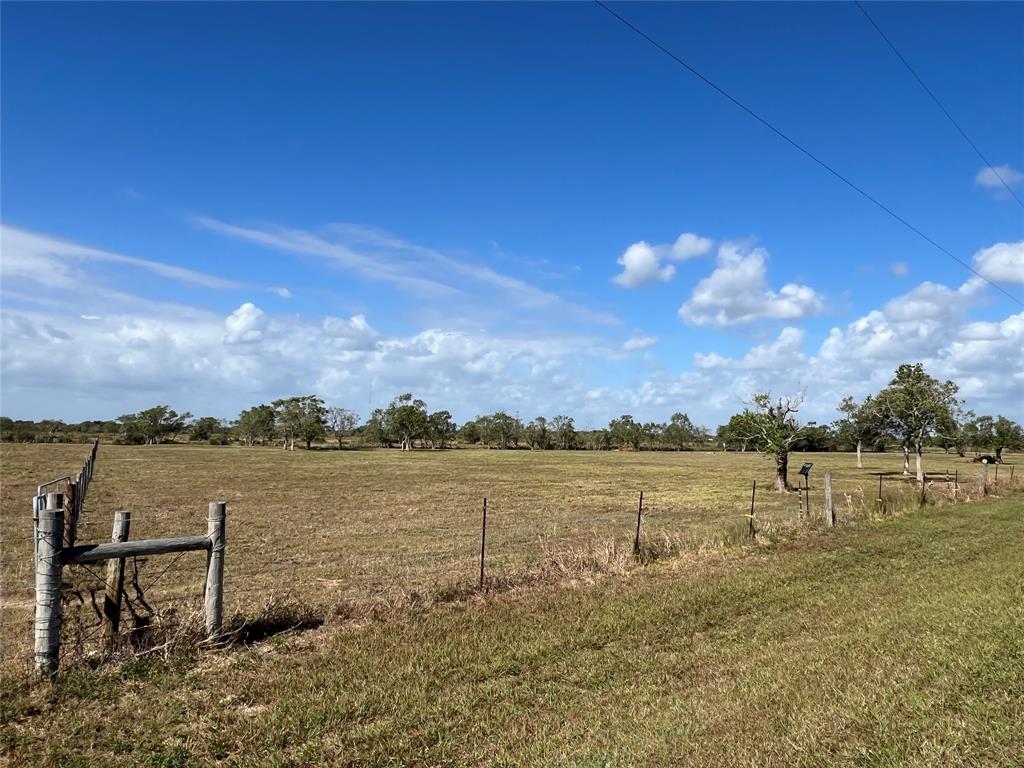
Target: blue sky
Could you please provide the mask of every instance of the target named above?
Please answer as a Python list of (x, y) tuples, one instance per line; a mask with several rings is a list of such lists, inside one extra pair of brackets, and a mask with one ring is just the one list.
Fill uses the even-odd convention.
[[(227, 418), (255, 402), (313, 391), (363, 414), (408, 389), (463, 419), (503, 406), (525, 417), (567, 411), (584, 427), (624, 413), (661, 421), (681, 409), (709, 425), (731, 414), (757, 389), (807, 389), (807, 418), (830, 418), (841, 395), (871, 392), (904, 360), (923, 360), (936, 374), (956, 378), (974, 408), (1024, 417), (1024, 315), (1015, 304), (875, 208), (592, 4), (3, 4), (2, 11), (3, 414), (18, 417), (111, 417), (158, 402)], [(981, 162), (852, 4), (618, 4), (630, 19), (1009, 292), (1024, 298), (1024, 210), (986, 176)], [(987, 156), (1024, 196), (1024, 9), (1018, 4), (870, 4), (872, 15)]]

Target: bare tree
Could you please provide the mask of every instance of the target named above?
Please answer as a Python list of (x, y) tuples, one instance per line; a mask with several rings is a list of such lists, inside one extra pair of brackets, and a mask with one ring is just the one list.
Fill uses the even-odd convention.
[(327, 408), (325, 414), (325, 419), (328, 429), (333, 435), (337, 439), (339, 451), (342, 447), (343, 438), (351, 434), (355, 429), (358, 424), (358, 415), (353, 411), (340, 407), (335, 406)]

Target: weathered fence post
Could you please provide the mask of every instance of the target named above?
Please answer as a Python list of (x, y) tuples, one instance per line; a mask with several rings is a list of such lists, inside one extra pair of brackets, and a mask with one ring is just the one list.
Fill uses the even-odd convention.
[(73, 481), (69, 481), (66, 493), (64, 499), (64, 548), (75, 546), (76, 532), (77, 516), (75, 513), (77, 492), (78, 484)]
[(487, 515), (487, 499), (485, 496), (483, 500), (482, 515), (481, 544), (480, 551), (480, 563), (479, 588), (483, 590), (485, 582), (485, 553), (486, 537)]
[(208, 536), (210, 543), (207, 568), (205, 598), (205, 620), (207, 639), (215, 639), (221, 632), (223, 609), (223, 576), (224, 570), (226, 502), (211, 502), (209, 506), (208, 523)]
[(954, 492), (958, 491), (958, 470), (959, 469), (955, 470), (954, 481)]
[[(108, 560), (103, 609), (103, 622), (102, 638), (104, 647), (107, 653), (112, 653), (116, 645), (121, 609), (124, 577), (125, 561), (124, 557)], [(128, 541), (131, 516), (129, 511), (117, 511), (115, 515), (111, 540), (116, 543)]]
[(634, 554), (637, 559), (640, 559), (641, 553), (640, 541), (641, 527), (641, 520), (643, 504), (643, 491), (640, 491), (637, 515), (637, 521), (634, 545)]
[(826, 470), (824, 474), (825, 510), (826, 525), (829, 527), (834, 527), (836, 521), (835, 510), (833, 505), (832, 486), (832, 481), (831, 470)]
[(878, 501), (879, 514), (884, 514), (884, 502), (882, 492), (883, 473), (879, 473), (879, 483), (878, 494), (877, 503)]
[(754, 520), (755, 510), (756, 484), (756, 479), (753, 480), (752, 489), (750, 513), (748, 517), (748, 535), (752, 540), (756, 538), (756, 532)]
[(58, 668), (61, 619), (61, 593), (62, 571), (61, 555), (64, 533), (63, 493), (48, 493), (37, 511), (35, 570), (35, 587), (36, 597), (34, 631), (35, 651), (35, 670), (38, 677), (49, 677), (55, 675)]

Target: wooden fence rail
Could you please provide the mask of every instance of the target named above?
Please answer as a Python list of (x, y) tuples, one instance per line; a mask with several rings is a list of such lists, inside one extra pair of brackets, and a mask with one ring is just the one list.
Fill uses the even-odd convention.
[(127, 538), (129, 516), (123, 512), (115, 513), (114, 542), (65, 547), (65, 498), (57, 491), (34, 499), (35, 520), (35, 667), (37, 675), (45, 678), (58, 672), (60, 650), (61, 588), (64, 565), (111, 561), (112, 567), (108, 569), (107, 592), (104, 607), (104, 636), (109, 649), (115, 641), (123, 586), (124, 559), (128, 557), (200, 550), (208, 552), (204, 604), (206, 634), (210, 640), (220, 635), (223, 610), (223, 580), (225, 545), (226, 503), (212, 501), (209, 506), (208, 531), (205, 535), (135, 541), (117, 540)]

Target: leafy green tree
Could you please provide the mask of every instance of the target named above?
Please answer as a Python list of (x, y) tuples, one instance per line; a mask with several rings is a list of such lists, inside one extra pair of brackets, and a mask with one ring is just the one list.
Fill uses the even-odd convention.
[(844, 418), (835, 423), (834, 428), (837, 439), (855, 445), (857, 460), (857, 468), (863, 468), (862, 449), (864, 445), (875, 443), (885, 433), (885, 421), (882, 412), (878, 409), (876, 401), (870, 396), (860, 403), (856, 402), (852, 396), (846, 396), (837, 409), (844, 414)]
[(542, 416), (538, 416), (524, 427), (524, 438), (531, 450), (546, 450), (551, 447), (552, 438), (547, 419)]
[(424, 436), (426, 432), (428, 419), (425, 401), (414, 399), (412, 393), (405, 393), (395, 398), (384, 413), (385, 431), (399, 442), (403, 451), (409, 451), (413, 449), (414, 441)]
[(798, 424), (796, 416), (803, 401), (803, 394), (773, 398), (770, 392), (756, 394), (753, 399), (754, 410), (748, 409), (729, 420), (737, 436), (745, 440), (759, 451), (771, 455), (775, 460), (776, 476), (772, 487), (777, 491), (786, 491), (791, 487), (788, 481), (788, 458), (794, 444), (800, 439), (807, 428)]
[(742, 413), (733, 415), (727, 423), (718, 427), (716, 437), (724, 450), (738, 450), (744, 453), (752, 443), (747, 426), (747, 410)]
[(503, 450), (517, 447), (523, 431), (523, 425), (517, 418), (503, 411), (479, 418), (478, 420), (481, 430), (488, 444)]
[(342, 448), (343, 439), (354, 431), (358, 424), (358, 415), (353, 411), (337, 406), (325, 409), (324, 414), (324, 419), (327, 428), (337, 441), (339, 450)]
[(557, 415), (550, 421), (550, 430), (554, 434), (558, 447), (563, 450), (570, 450), (575, 448), (577, 440), (574, 421), (571, 417), (564, 415)]
[(631, 415), (625, 414), (611, 421), (608, 426), (608, 430), (613, 445), (620, 448), (627, 447), (637, 451), (640, 450), (643, 433), (641, 425), (637, 423)]
[(189, 426), (189, 440), (198, 442), (210, 440), (211, 437), (222, 432), (224, 428), (220, 420), (210, 416), (197, 419)]
[(877, 395), (878, 405), (890, 429), (900, 440), (904, 450), (904, 473), (909, 475), (909, 451), (914, 450), (916, 458), (916, 474), (918, 482), (924, 482), (923, 465), (923, 449), (925, 441), (944, 420), (951, 418), (961, 403), (957, 398), (958, 386), (951, 381), (940, 382), (925, 371), (923, 363), (900, 365), (889, 385)]
[(664, 438), (667, 444), (677, 450), (682, 450), (693, 445), (697, 438), (699, 431), (685, 412), (677, 412), (672, 415), (670, 422), (664, 429)]
[(282, 448), (294, 450), (295, 440), (302, 439), (309, 450), (313, 441), (322, 438), (326, 434), (324, 401), (314, 395), (308, 395), (281, 399), (273, 402), (276, 426), (279, 434), (283, 439)]
[(261, 404), (241, 412), (237, 422), (236, 429), (239, 437), (250, 447), (256, 444), (273, 440), (275, 435), (275, 411), (272, 405)]
[(432, 447), (446, 448), (454, 438), (457, 431), (457, 426), (448, 410), (441, 410), (429, 414), (427, 418), (427, 437)]
[(158, 444), (165, 440), (172, 440), (178, 434), (185, 430), (188, 422), (191, 418), (191, 414), (187, 412), (179, 414), (167, 405), (159, 405), (133, 414), (128, 414), (121, 416), (117, 420), (121, 426), (121, 434), (124, 441), (130, 443)]
[(991, 445), (994, 449), (997, 462), (1002, 463), (1003, 450), (1019, 450), (1024, 449), (1024, 429), (1017, 423), (1003, 416), (999, 416), (994, 420)]
[(383, 409), (377, 408), (372, 411), (366, 423), (361, 429), (361, 437), (367, 443), (376, 447), (392, 447), (391, 439), (386, 428), (385, 417), (385, 413)]

